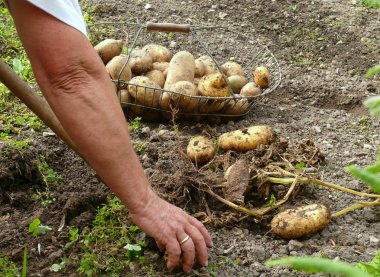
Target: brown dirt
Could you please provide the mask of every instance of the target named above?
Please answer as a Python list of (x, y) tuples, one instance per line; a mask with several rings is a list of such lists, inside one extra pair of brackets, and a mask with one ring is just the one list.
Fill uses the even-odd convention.
[[(181, 123), (177, 133), (171, 124), (145, 123), (144, 128), (132, 133), (135, 146), (145, 142), (146, 148), (139, 155), (146, 172), (153, 184), (168, 184), (156, 189), (165, 197), (182, 207), (203, 210), (202, 198), (194, 188), (197, 183), (208, 180), (225, 166), (226, 157), (220, 157), (220, 165), (192, 178), (184, 178), (184, 168), (191, 168), (182, 153), (191, 135), (205, 134), (214, 137), (223, 132), (256, 124), (267, 124), (293, 145), (297, 145), (305, 139), (311, 139), (321, 150), (326, 158), (325, 163), (316, 167), (321, 178), (353, 189), (364, 190), (365, 186), (345, 173), (343, 168), (349, 164), (367, 165), (375, 160), (376, 149), (380, 143), (379, 119), (370, 117), (362, 105), (362, 100), (369, 96), (379, 94), (380, 78), (369, 80), (362, 77), (368, 68), (380, 60), (380, 49), (377, 44), (380, 36), (380, 14), (378, 10), (365, 8), (357, 1), (314, 1), (310, 2), (290, 1), (226, 1), (150, 1), (152, 10), (144, 10), (145, 1), (115, 1), (90, 1), (97, 6), (97, 20), (119, 21), (138, 17), (142, 21), (156, 21), (229, 26), (266, 44), (279, 60), (283, 74), (283, 80), (279, 88), (255, 106), (251, 113), (242, 120), (213, 126), (202, 124)], [(65, 214), (66, 226), (90, 227), (98, 206), (105, 201), (109, 191), (96, 177), (86, 164), (55, 137), (45, 137), (39, 134), (28, 134), (35, 139), (34, 145), (24, 153), (19, 153), (0, 143), (0, 175), (0, 256), (9, 256), (16, 264), (21, 264), (23, 248), (26, 244), (30, 250), (28, 270), (31, 276), (50, 276), (49, 266), (59, 260), (63, 245), (68, 242), (67, 235), (57, 231)], [(350, 262), (369, 261), (380, 247), (380, 211), (372, 208), (366, 208), (334, 220), (326, 229), (319, 233), (300, 240), (283, 240), (270, 233), (266, 221), (259, 222), (249, 219), (223, 227), (207, 224), (216, 245), (210, 252), (210, 264), (220, 265), (215, 270), (216, 276), (304, 276), (300, 273), (281, 268), (268, 268), (264, 263), (267, 259), (290, 255), (321, 255)], [(47, 163), (64, 178), (61, 185), (51, 189), (55, 202), (46, 208), (31, 197), (43, 185), (33, 161), (41, 155), (45, 156)], [(337, 193), (324, 189), (308, 187), (289, 205), (296, 205), (317, 202), (327, 204), (334, 212), (360, 199), (341, 193)], [(34, 239), (28, 232), (28, 224), (36, 217), (56, 231)], [(70, 267), (58, 274), (76, 276), (75, 268)], [(223, 209), (222, 205), (208, 198), (214, 210)], [(240, 259), (240, 264), (227, 263), (223, 257), (233, 260)], [(198, 269), (198, 273), (208, 274), (207, 269)], [(39, 255), (37, 248), (39, 242), (43, 249)], [(157, 272), (161, 277), (167, 273)]]

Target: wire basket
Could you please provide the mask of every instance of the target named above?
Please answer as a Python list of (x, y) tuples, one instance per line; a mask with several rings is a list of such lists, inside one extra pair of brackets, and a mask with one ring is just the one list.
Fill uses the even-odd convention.
[[(206, 118), (213, 123), (218, 123), (221, 119), (230, 120), (237, 119), (249, 113), (252, 108), (258, 101), (277, 88), (281, 81), (281, 71), (277, 60), (273, 54), (268, 48), (252, 38), (226, 27), (212, 26), (195, 26), (186, 24), (152, 23), (141, 24), (135, 23), (101, 22), (89, 27), (90, 40), (95, 44), (107, 38), (121, 39), (125, 40), (125, 52), (129, 55), (126, 62), (119, 75), (118, 79), (112, 80), (117, 87), (119, 100), (127, 115), (140, 116), (147, 120), (159, 120), (163, 118), (171, 120), (185, 119), (189, 120), (202, 121)], [(193, 54), (194, 58), (206, 55), (210, 56), (226, 82), (231, 96), (221, 97), (193, 96), (163, 89), (133, 85), (120, 79), (121, 74), (129, 60), (131, 51), (137, 48), (141, 48), (148, 44), (158, 44), (166, 47), (174, 54), (180, 51), (187, 51)], [(264, 66), (270, 71), (270, 82), (269, 87), (263, 89), (261, 94), (254, 96), (242, 96), (234, 94), (226, 76), (221, 69), (221, 65), (228, 61), (234, 61), (242, 66), (245, 74), (252, 82), (252, 73), (257, 66)], [(127, 90), (137, 91), (143, 89), (145, 97), (142, 101), (128, 95)]]

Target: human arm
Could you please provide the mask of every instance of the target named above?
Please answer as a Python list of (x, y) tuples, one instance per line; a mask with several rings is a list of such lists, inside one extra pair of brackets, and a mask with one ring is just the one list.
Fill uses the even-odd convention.
[[(160, 247), (168, 251), (169, 257), (168, 267), (173, 268), (179, 260), (180, 254), (184, 254), (184, 271), (190, 271), (196, 252), (202, 264), (207, 264), (207, 252), (206, 245), (211, 247), (211, 240), (204, 226), (178, 208), (160, 199), (151, 189), (149, 183), (144, 174), (143, 169), (133, 149), (126, 122), (115, 93), (115, 88), (105, 70), (104, 65), (95, 51), (83, 34), (58, 20), (23, 0), (10, 1), (10, 7), (20, 37), (28, 53), (36, 79), (45, 97), (66, 131), (74, 142), (85, 159), (129, 209), (133, 221), (137, 224), (149, 235), (155, 238)], [(187, 234), (191, 236), (191, 241), (180, 246), (179, 243)]]

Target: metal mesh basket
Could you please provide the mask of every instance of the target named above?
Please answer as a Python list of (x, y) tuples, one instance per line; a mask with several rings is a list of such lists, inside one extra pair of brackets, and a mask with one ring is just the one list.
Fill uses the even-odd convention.
[[(275, 89), (281, 83), (281, 71), (277, 60), (269, 49), (254, 39), (226, 27), (212, 26), (192, 26), (185, 24), (151, 23), (144, 24), (134, 23), (101, 22), (89, 27), (90, 38), (95, 44), (106, 38), (124, 39), (126, 43), (125, 52), (129, 53), (136, 48), (141, 48), (148, 44), (158, 44), (166, 47), (174, 54), (180, 51), (187, 51), (193, 54), (194, 58), (206, 55), (211, 57), (227, 83), (231, 96), (223, 97), (192, 96), (162, 89), (137, 86), (119, 79), (113, 80), (118, 89), (118, 95), (122, 106), (128, 115), (141, 116), (148, 120), (158, 120), (162, 118), (179, 120), (183, 118), (198, 121), (207, 118), (214, 122), (223, 119), (232, 120), (246, 115), (258, 101)], [(234, 61), (240, 64), (249, 80), (252, 81), (252, 71), (259, 66), (264, 66), (270, 71), (270, 84), (268, 88), (263, 89), (262, 93), (256, 96), (242, 96), (234, 94), (229, 83), (220, 66), (227, 61)], [(122, 90), (128, 88), (128, 90), (144, 89), (147, 97), (142, 101), (138, 101), (134, 98), (123, 95)], [(168, 100), (163, 97), (169, 97), (169, 105), (161, 105)]]

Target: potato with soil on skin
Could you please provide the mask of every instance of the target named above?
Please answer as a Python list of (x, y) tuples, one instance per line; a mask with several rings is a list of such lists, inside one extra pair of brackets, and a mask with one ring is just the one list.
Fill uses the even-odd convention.
[(149, 71), (142, 76), (144, 76), (148, 77), (150, 79), (160, 86), (162, 88), (163, 88), (165, 81), (165, 77), (163, 73), (159, 70), (154, 70), (154, 69)]
[(227, 84), (224, 79), (223, 75), (220, 73), (214, 73), (205, 76), (201, 78), (199, 82), (198, 87), (200, 94), (200, 95), (204, 96), (215, 97), (226, 97), (230, 96), (230, 93)]
[[(189, 96), (198, 96), (198, 90), (197, 88), (194, 84), (187, 81), (179, 81), (172, 86), (171, 91), (174, 92), (171, 97), (173, 102), (180, 107), (181, 110), (189, 112), (194, 111), (198, 103), (199, 99), (197, 98), (192, 98)], [(179, 93), (184, 95), (175, 94)], [(188, 95), (189, 97), (185, 96)]]
[(270, 83), (270, 75), (269, 71), (266, 67), (262, 66), (255, 68), (254, 72), (253, 73), (253, 77), (254, 81), (258, 86), (262, 88), (266, 88), (269, 87)]
[[(132, 73), (129, 64), (125, 64), (127, 60), (127, 56), (121, 56), (121, 55), (113, 58), (107, 63), (106, 68), (107, 71), (113, 80), (120, 80), (126, 82), (128, 82), (132, 77)], [(123, 69), (122, 73), (121, 71)], [(120, 73), (120, 71), (121, 72), (121, 76)]]
[(239, 94), (240, 93), (242, 88), (248, 83), (248, 79), (246, 77), (238, 75), (232, 75), (228, 77), (228, 81), (230, 85), (232, 90), (235, 94)]
[(229, 77), (234, 75), (238, 75), (244, 77), (245, 77), (245, 74), (243, 69), (241, 65), (235, 62), (230, 61), (225, 63), (221, 66), (221, 69), (226, 76)]
[(134, 49), (130, 54), (130, 58), (128, 62), (129, 65), (133, 74), (138, 75), (145, 73), (151, 70), (153, 66), (153, 64), (152, 59), (150, 55), (144, 51), (140, 49)]
[(264, 125), (260, 125), (258, 126), (252, 126), (242, 130), (237, 130), (225, 133), (221, 135), (218, 139), (218, 141), (220, 148), (226, 151), (230, 150), (238, 152), (244, 152), (256, 149), (257, 146), (261, 144), (269, 144), (270, 138), (274, 135), (271, 127)]
[(246, 97), (256, 96), (262, 93), (262, 91), (260, 87), (253, 82), (249, 82), (241, 89), (240, 94), (242, 96), (248, 96)]
[(147, 121), (153, 121), (151, 122), (159, 121), (161, 118), (159, 111), (150, 109), (145, 107), (139, 106), (129, 106), (128, 113), (129, 116), (134, 117), (138, 116), (142, 118)]
[(204, 74), (202, 75), (210, 75), (208, 74), (219, 72), (219, 71), (215, 63), (211, 57), (206, 55), (203, 56), (199, 57), (199, 58), (195, 60), (197, 60), (203, 63), (204, 67)]
[(240, 115), (244, 114), (247, 110), (249, 106), (249, 102), (247, 99), (243, 98), (239, 95), (236, 95), (236, 100), (232, 99), (230, 100), (226, 100), (226, 102), (225, 106), (223, 110), (223, 114), (230, 115)]
[(152, 65), (152, 69), (155, 70), (159, 70), (164, 73), (165, 69), (166, 71), (169, 66), (169, 62), (154, 62)]
[(292, 239), (299, 238), (306, 235), (315, 233), (325, 228), (328, 224), (330, 220), (330, 213), (329, 209), (325, 206), (320, 204), (313, 204), (309, 205), (300, 207), (293, 209), (289, 209), (282, 212), (278, 214), (272, 219), (271, 224), (271, 228), (273, 232), (283, 238), (288, 239)]
[(194, 58), (192, 54), (186, 51), (182, 51), (175, 54), (171, 60), (169, 64), (168, 70), (164, 87), (165, 90), (171, 90), (171, 87), (176, 83), (180, 81), (187, 81), (191, 83), (193, 82), (195, 73), (195, 63)]
[(163, 46), (155, 44), (149, 44), (145, 46), (144, 46), (142, 50), (143, 50), (151, 56), (153, 63), (156, 62), (169, 62), (171, 58), (171, 53), (169, 49)]
[(201, 60), (197, 59), (195, 61), (195, 77), (203, 77), (203, 76), (205, 73), (205, 66), (203, 62)]
[(121, 54), (123, 47), (124, 44), (123, 40), (107, 39), (105, 39), (99, 43), (95, 46), (94, 47), (104, 63), (105, 64), (107, 64), (112, 58)]
[(211, 161), (214, 157), (216, 153), (215, 145), (214, 144), (211, 140), (204, 136), (199, 136), (192, 138), (189, 143), (187, 149), (187, 154), (189, 158), (193, 161), (197, 163), (205, 163)]
[(131, 103), (131, 97), (128, 92), (128, 90), (122, 89), (117, 92), (117, 96), (119, 100), (121, 105), (123, 108), (128, 107), (127, 103)]
[(223, 109), (225, 104), (223, 100), (204, 99), (200, 99), (198, 103), (198, 109), (199, 113), (204, 114), (211, 114), (216, 113)]
[(151, 80), (145, 76), (137, 76), (132, 78), (129, 82), (128, 91), (131, 96), (136, 99), (137, 103), (147, 106), (152, 107), (158, 107), (162, 94), (161, 89), (158, 84)]

